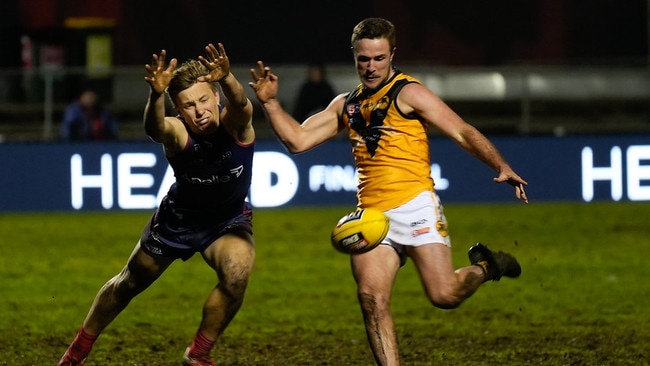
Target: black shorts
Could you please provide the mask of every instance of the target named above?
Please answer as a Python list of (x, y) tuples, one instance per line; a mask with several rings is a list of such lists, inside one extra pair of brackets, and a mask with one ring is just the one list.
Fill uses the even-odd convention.
[(142, 232), (140, 240), (141, 248), (151, 255), (172, 258), (179, 258), (186, 261), (196, 253), (204, 250), (220, 237), (230, 232), (239, 231), (244, 231), (252, 234), (252, 207), (247, 201), (242, 211), (238, 214), (232, 217), (224, 219), (211, 219), (209, 214), (187, 215), (179, 214), (164, 199), (159, 209), (154, 213)]

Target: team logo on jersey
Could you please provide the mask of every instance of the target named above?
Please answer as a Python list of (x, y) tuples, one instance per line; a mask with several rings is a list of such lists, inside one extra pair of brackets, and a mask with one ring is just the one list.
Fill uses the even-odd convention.
[(359, 131), (363, 137), (370, 155), (374, 156), (379, 144), (381, 137), (381, 128), (387, 115), (387, 111), (390, 105), (390, 100), (386, 95), (380, 99), (376, 105), (370, 104), (364, 107), (372, 108), (370, 115), (370, 122), (363, 132)]
[[(391, 101), (390, 97), (384, 95), (376, 104), (371, 100), (366, 100), (359, 103), (359, 96), (358, 94), (348, 100), (352, 103), (346, 104), (346, 112), (349, 118), (349, 122), (350, 128), (358, 133), (364, 142), (367, 150), (371, 157), (374, 157), (382, 135), (381, 128), (387, 115), (388, 108), (390, 107)], [(369, 120), (365, 120), (362, 110), (369, 111)]]
[(348, 104), (346, 108), (347, 112), (348, 115), (351, 116), (359, 112), (360, 107), (359, 104)]
[(240, 165), (240, 166), (230, 169), (230, 173), (234, 175), (238, 178), (242, 173), (244, 169), (243, 165)]

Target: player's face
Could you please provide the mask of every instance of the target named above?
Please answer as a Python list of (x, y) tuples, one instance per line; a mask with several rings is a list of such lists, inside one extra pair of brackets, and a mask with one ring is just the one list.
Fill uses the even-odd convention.
[(386, 38), (377, 38), (375, 39), (360, 39), (354, 46), (354, 55), (356, 68), (362, 84), (369, 89), (376, 89), (385, 83), (391, 77), (393, 72), (392, 67), (392, 61), (393, 53), (390, 47), (389, 42)]
[(219, 100), (219, 94), (215, 93), (208, 83), (204, 82), (198, 82), (179, 93), (176, 98), (176, 107), (179, 114), (183, 117), (190, 127), (193, 132), (200, 134), (213, 132), (219, 127), (219, 110), (218, 106)]

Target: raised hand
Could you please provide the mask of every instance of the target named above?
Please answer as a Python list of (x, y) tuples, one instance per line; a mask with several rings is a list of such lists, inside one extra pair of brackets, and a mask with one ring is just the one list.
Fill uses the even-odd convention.
[(153, 54), (151, 64), (146, 64), (145, 68), (149, 74), (144, 78), (150, 85), (152, 90), (157, 93), (160, 94), (164, 93), (168, 86), (173, 75), (173, 72), (177, 65), (177, 59), (173, 58), (170, 60), (169, 65), (165, 69), (166, 50), (162, 49), (159, 55)]
[(258, 99), (261, 103), (265, 103), (277, 97), (278, 91), (278, 77), (272, 73), (270, 67), (264, 65), (262, 61), (257, 61), (258, 70), (251, 68), (250, 70), (253, 81), (249, 82), (249, 86), (253, 89)]
[(219, 81), (226, 77), (230, 72), (230, 63), (225, 51), (225, 49), (222, 43), (217, 44), (218, 48), (211, 43), (205, 47), (207, 58), (203, 56), (198, 57), (199, 61), (209, 70), (209, 74), (198, 78), (199, 81), (210, 82), (214, 82)]

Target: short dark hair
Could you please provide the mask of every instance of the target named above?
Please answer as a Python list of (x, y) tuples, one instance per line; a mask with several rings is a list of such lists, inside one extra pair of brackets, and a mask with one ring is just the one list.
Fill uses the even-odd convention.
[[(174, 73), (167, 90), (170, 98), (175, 105), (176, 101), (176, 98), (179, 93), (197, 83), (198, 77), (206, 75), (209, 73), (208, 69), (202, 63), (197, 60), (192, 60), (192, 59), (182, 63), (178, 68), (174, 69)], [(214, 92), (217, 90), (216, 83), (209, 83)]]
[(357, 24), (353, 29), (351, 40), (351, 46), (354, 47), (357, 42), (362, 39), (368, 39), (385, 38), (389, 41), (389, 45), (391, 50), (396, 46), (396, 35), (395, 26), (388, 20), (381, 18), (366, 18)]

